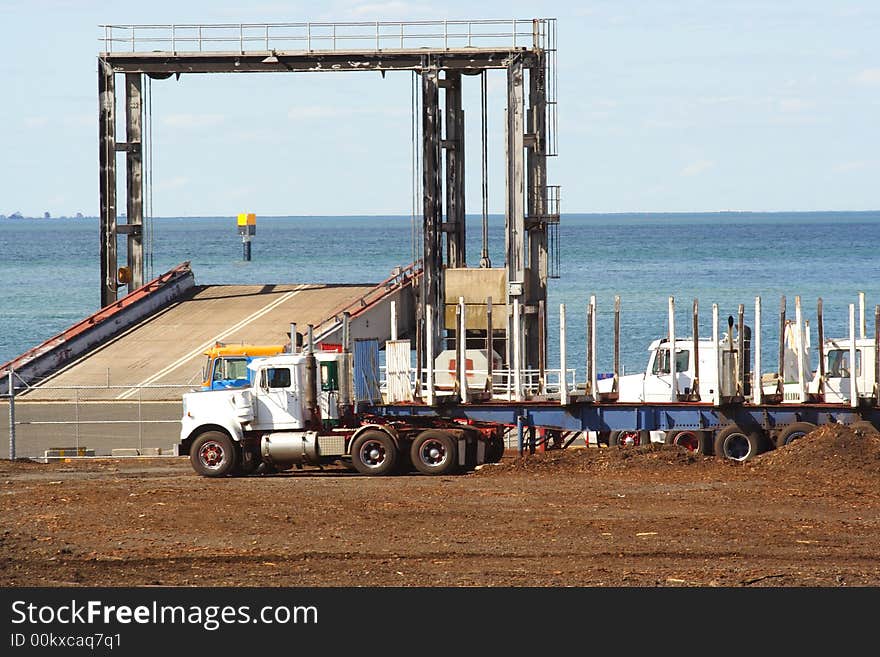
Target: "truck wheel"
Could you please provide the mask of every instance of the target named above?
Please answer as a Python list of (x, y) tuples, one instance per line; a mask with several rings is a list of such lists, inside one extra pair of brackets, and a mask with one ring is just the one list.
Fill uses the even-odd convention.
[(487, 442), (486, 457), (486, 463), (496, 463), (502, 460), (505, 450), (505, 443), (503, 437), (496, 437)]
[(650, 437), (649, 432), (642, 431), (623, 430), (625, 431), (611, 431), (608, 442), (609, 446), (633, 447), (635, 446), (646, 445), (650, 443)]
[(351, 449), (352, 464), (359, 473), (370, 475), (386, 475), (392, 472), (397, 461), (397, 448), (391, 437), (382, 431), (372, 430), (365, 432), (356, 438)]
[(780, 431), (776, 438), (776, 447), (779, 448), (785, 446), (811, 432), (818, 428), (814, 424), (807, 422), (796, 422), (787, 426)]
[(228, 435), (219, 431), (208, 431), (198, 436), (191, 447), (190, 456), (192, 467), (198, 474), (208, 477), (222, 477), (232, 473), (236, 469), (238, 458), (237, 449)]
[(412, 444), (410, 454), (413, 464), (418, 471), (425, 474), (436, 475), (452, 474), (458, 465), (456, 442), (448, 432), (440, 430), (428, 430), (419, 434)]
[(718, 431), (714, 443), (714, 450), (716, 456), (742, 462), (753, 458), (763, 450), (763, 437), (760, 431), (746, 431), (735, 425), (730, 425)]
[(850, 426), (851, 430), (857, 431), (865, 435), (878, 435), (880, 432), (870, 421), (864, 420), (860, 420), (852, 423)]
[(237, 463), (234, 472), (234, 476), (248, 476), (254, 474), (258, 469), (262, 462), (262, 457), (260, 453), (252, 447), (247, 447), (241, 446), (237, 454)]
[(677, 445), (686, 448), (688, 451), (703, 455), (707, 454), (709, 441), (706, 432), (690, 430), (683, 430), (685, 431), (667, 432), (665, 440), (666, 444)]

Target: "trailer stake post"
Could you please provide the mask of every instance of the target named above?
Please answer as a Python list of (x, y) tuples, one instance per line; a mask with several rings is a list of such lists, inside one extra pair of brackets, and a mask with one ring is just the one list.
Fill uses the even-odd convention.
[(566, 313), (565, 304), (560, 304), (560, 396), (560, 404), (564, 406), (568, 404), (568, 393), (566, 363)]
[(620, 351), (620, 314), (621, 302), (619, 296), (615, 296), (614, 317), (614, 338), (613, 361), (613, 380), (612, 391), (616, 397), (619, 391), (619, 373)]
[(700, 401), (700, 384), (699, 380), (700, 376), (699, 355), (699, 309), (698, 298), (693, 299), (693, 325), (692, 329), (693, 341), (694, 377), (691, 388), (690, 394), (688, 398), (689, 401)]
[(825, 356), (824, 351), (825, 347), (824, 342), (824, 324), (823, 301), (819, 296), (817, 303), (817, 319), (818, 341), (818, 368), (819, 372), (818, 385), (818, 390), (819, 400), (824, 402), (825, 386)]
[(804, 355), (805, 343), (803, 329), (801, 303), (800, 296), (795, 296), (796, 330), (796, 343), (798, 362), (797, 366), (798, 376), (798, 399), (801, 404), (806, 401), (805, 386)]
[(597, 346), (596, 321), (597, 321), (596, 312), (596, 298), (594, 294), (590, 297), (589, 316), (589, 340), (588, 349), (590, 365), (589, 377), (590, 393), (593, 400), (598, 399)]
[(779, 318), (779, 334), (778, 365), (777, 388), (776, 394), (782, 398), (784, 391), (784, 366), (785, 344), (786, 308), (786, 298), (783, 294), (781, 298)]
[(8, 411), (9, 415), (9, 461), (16, 461), (16, 442), (15, 419), (15, 400), (14, 377), (14, 371), (11, 366), (8, 372), (8, 389), (9, 407)]
[(738, 308), (737, 337), (737, 386), (736, 395), (741, 401), (745, 396), (745, 379), (746, 371), (744, 323), (744, 304), (739, 304)]
[[(425, 340), (426, 358), (426, 367), (427, 391), (426, 402), (428, 406), (433, 406), (435, 401), (434, 372), (434, 351), (433, 349), (434, 343), (430, 337)], [(433, 335), (433, 311), (430, 304), (427, 303), (425, 313), (425, 331), (428, 336)]]
[(849, 335), (850, 339), (849, 354), (849, 368), (850, 390), (850, 406), (855, 409), (858, 405), (858, 393), (856, 375), (856, 348), (855, 343), (857, 334), (855, 324), (855, 308), (854, 304), (849, 304)]
[(486, 340), (487, 348), (487, 384), (490, 397), (493, 393), (494, 371), (494, 365), (493, 358), (494, 354), (493, 339), (492, 297), (490, 295), (487, 299), (486, 315), (487, 319), (487, 335)]
[(674, 297), (670, 296), (668, 299), (668, 326), (669, 360), (669, 367), (671, 386), (672, 401), (675, 402), (679, 401), (678, 377), (676, 358), (676, 350), (675, 345), (676, 341), (675, 324), (675, 314)]
[(716, 357), (716, 361), (717, 381), (713, 391), (713, 404), (716, 408), (721, 405), (721, 388), (723, 376), (722, 375), (722, 349), (719, 340), (719, 309), (717, 304), (712, 304), (712, 319), (713, 341)]
[(875, 324), (874, 347), (874, 380), (873, 393), (875, 405), (880, 407), (880, 304), (875, 307)]
[(762, 370), (761, 355), (761, 296), (755, 296), (754, 342), (753, 350), (754, 356), (754, 367), (752, 388), (753, 396), (753, 403), (757, 405), (762, 404), (763, 398), (763, 390), (761, 368)]

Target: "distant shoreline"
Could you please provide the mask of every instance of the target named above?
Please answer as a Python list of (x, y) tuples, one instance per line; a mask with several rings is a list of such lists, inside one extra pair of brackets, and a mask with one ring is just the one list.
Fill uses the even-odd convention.
[[(853, 215), (880, 214), (880, 209), (873, 210), (802, 210), (782, 211), (726, 210), (674, 212), (656, 211), (574, 212), (562, 212), (562, 217), (584, 218), (599, 217), (626, 217), (643, 218), (656, 217), (660, 218), (691, 217), (712, 215), (727, 216), (744, 216), (751, 215), (765, 217), (777, 215)], [(374, 214), (280, 215), (258, 215), (258, 219), (268, 220), (277, 219), (356, 219), (360, 218), (411, 219), (411, 214)], [(0, 215), (0, 220), (21, 220), (45, 222), (60, 220), (99, 220), (98, 216), (92, 215), (70, 216), (26, 216), (25, 215)], [(189, 219), (198, 220), (235, 219), (236, 215), (175, 215), (148, 217), (153, 220)], [(496, 212), (487, 216), (500, 219), (505, 214)], [(467, 217), (480, 217), (480, 213), (468, 213)], [(117, 220), (125, 220), (127, 215), (118, 215)]]

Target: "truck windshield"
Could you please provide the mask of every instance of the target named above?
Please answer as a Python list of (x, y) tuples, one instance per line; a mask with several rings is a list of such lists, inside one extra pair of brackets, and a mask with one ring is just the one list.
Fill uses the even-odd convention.
[(215, 363), (213, 377), (213, 381), (243, 379), (247, 379), (247, 364), (245, 358), (219, 358)]
[[(835, 349), (829, 351), (827, 357), (827, 376), (837, 378), (845, 378), (850, 376), (850, 353), (848, 349)], [(856, 369), (855, 376), (861, 376), (861, 352), (856, 350)]]
[[(652, 370), (652, 374), (668, 374), (671, 372), (669, 358), (670, 350), (667, 348), (660, 348), (656, 354)], [(690, 351), (682, 349), (676, 349), (676, 372), (683, 372), (688, 370)]]

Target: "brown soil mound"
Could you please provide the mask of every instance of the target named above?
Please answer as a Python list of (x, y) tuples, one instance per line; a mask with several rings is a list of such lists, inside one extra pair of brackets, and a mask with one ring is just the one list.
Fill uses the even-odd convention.
[(662, 468), (698, 465), (710, 466), (717, 462), (715, 459), (695, 454), (680, 446), (651, 444), (637, 447), (612, 447), (600, 449), (575, 449), (557, 450), (510, 458), (505, 458), (502, 462), (482, 467), (477, 471), (477, 475), (492, 476), (514, 473), (545, 473), (549, 472), (572, 473), (623, 470), (653, 471)]
[(824, 475), (841, 474), (880, 475), (880, 435), (867, 434), (844, 425), (827, 424), (784, 447), (757, 457), (753, 466), (762, 470), (777, 469), (811, 471), (821, 471)]

